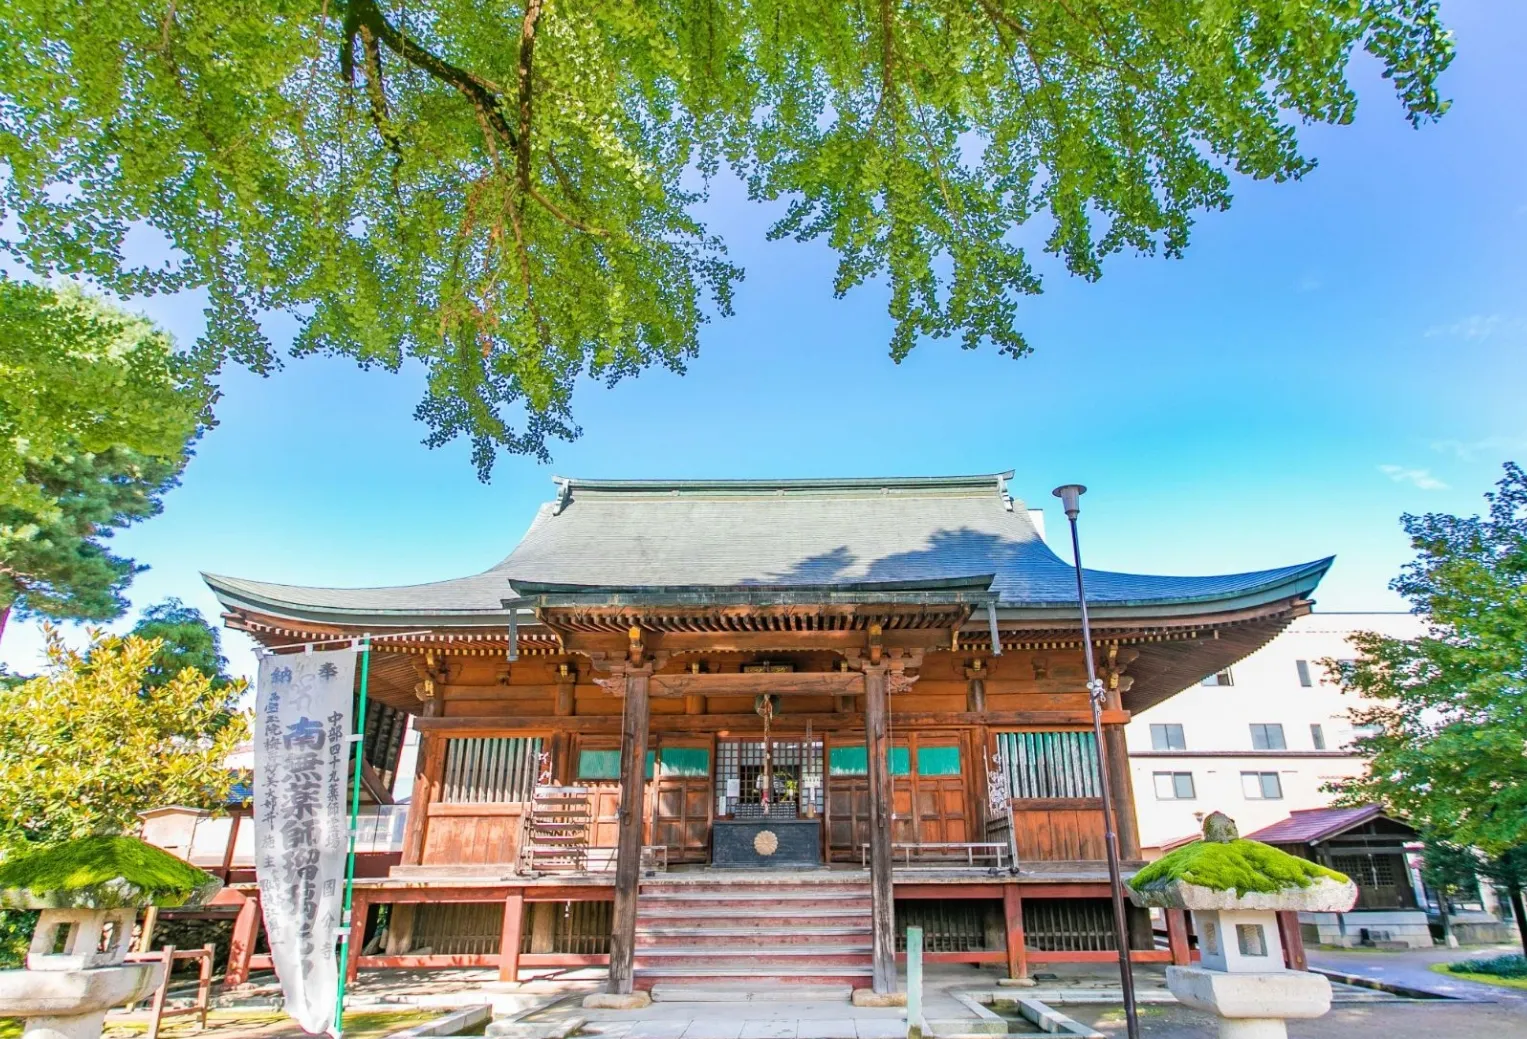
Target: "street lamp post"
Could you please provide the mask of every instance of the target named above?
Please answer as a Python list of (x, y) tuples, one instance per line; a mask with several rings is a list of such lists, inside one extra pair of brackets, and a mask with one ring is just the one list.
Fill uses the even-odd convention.
[(1105, 697), (1103, 684), (1097, 677), (1091, 636), (1078, 534), (1079, 498), (1087, 489), (1078, 483), (1057, 487), (1052, 493), (1061, 500), (1070, 526), (1089, 695), (1099, 772), (1105, 829), (1105, 843), (1111, 890), (1116, 945), (1118, 950), (1122, 992), (1126, 1018), (1128, 1039), (1139, 1039), (1139, 1026), (1129, 949), (1128, 934), (1117, 835), (1108, 764), (1104, 751), (1101, 711)]

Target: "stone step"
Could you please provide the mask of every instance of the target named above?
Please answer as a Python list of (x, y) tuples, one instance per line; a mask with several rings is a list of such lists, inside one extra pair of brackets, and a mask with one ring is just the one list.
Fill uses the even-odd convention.
[(663, 982), (652, 986), (651, 997), (654, 1002), (720, 1002), (725, 1003), (756, 1002), (845, 1002), (851, 998), (853, 986), (848, 984), (829, 985), (797, 984), (774, 982), (739, 984), (714, 983), (710, 984), (686, 984)]
[(658, 968), (638, 969), (634, 971), (634, 980), (638, 988), (652, 988), (659, 984), (678, 985), (712, 985), (716, 984), (779, 985), (785, 984), (842, 987), (849, 988), (864, 987), (873, 976), (872, 967), (808, 968), (793, 970), (778, 968), (744, 973), (726, 970), (683, 968)]
[(829, 909), (817, 908), (805, 915), (784, 906), (708, 906), (704, 909), (691, 909), (686, 906), (648, 906), (637, 898), (637, 926), (667, 926), (689, 920), (736, 920), (767, 925), (777, 920), (787, 923), (806, 917), (816, 920), (870, 920), (870, 906), (847, 906)]
[(872, 927), (867, 923), (837, 927), (796, 927), (790, 926), (701, 928), (693, 927), (677, 927), (637, 928), (636, 939), (638, 945), (655, 946), (669, 944), (715, 945), (735, 945), (750, 944), (757, 946), (810, 944), (827, 940), (848, 941), (854, 945), (872, 937)]

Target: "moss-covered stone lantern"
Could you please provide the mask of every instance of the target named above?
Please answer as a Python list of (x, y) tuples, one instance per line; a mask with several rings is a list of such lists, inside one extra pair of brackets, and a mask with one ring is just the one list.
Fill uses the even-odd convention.
[(1259, 842), (1241, 839), (1232, 820), (1217, 811), (1205, 819), (1203, 840), (1182, 847), (1143, 868), (1129, 882), (1131, 900), (1143, 907), (1190, 910), (1199, 941), (1200, 965), (1168, 968), (1168, 987), (1183, 1004), (1219, 1014), (1221, 1039), (1285, 1039), (1287, 1018), (1316, 1018), (1330, 1010), (1330, 984), (1324, 976), (1286, 968), (1276, 915), (1280, 911), (1342, 912), (1352, 908), (1358, 889), (1346, 876)]
[(163, 963), (125, 964), (137, 912), (141, 907), (195, 905), (211, 897), (222, 886), (214, 877), (132, 836), (96, 836), (69, 841), (0, 862), (0, 907), (40, 911), (25, 970), (0, 971), (0, 1015), (26, 1019), (24, 1039), (96, 1039), (100, 1034), (107, 1009), (142, 999), (160, 984)]

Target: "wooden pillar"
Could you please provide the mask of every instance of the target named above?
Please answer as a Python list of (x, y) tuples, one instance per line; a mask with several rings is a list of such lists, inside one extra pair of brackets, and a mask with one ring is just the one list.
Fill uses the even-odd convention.
[(1022, 978), (1027, 976), (1027, 962), (1021, 896), (1017, 884), (1006, 884), (1003, 889), (1003, 904), (1006, 940), (1007, 969), (1011, 978)]
[(229, 957), (224, 982), (225, 988), (241, 985), (248, 981), (251, 960), (261, 924), (261, 909), (258, 894), (246, 897), (240, 906), (232, 928)]
[[(1114, 824), (1118, 840), (1120, 859), (1127, 861), (1138, 861), (1142, 858), (1132, 780), (1132, 771), (1126, 741), (1124, 726), (1115, 724), (1103, 725), (1104, 744), (1103, 751), (1107, 758), (1110, 786), (1110, 794), (1115, 815)], [(1116, 684), (1110, 684), (1105, 704), (1110, 711), (1123, 710), (1120, 693)]]
[(360, 891), (353, 893), (350, 934), (347, 944), (345, 968), (347, 983), (353, 983), (358, 975), (359, 961), (365, 941), (365, 930), (370, 907), (369, 897)]
[(867, 665), (864, 671), (866, 741), (869, 795), (870, 830), (869, 834), (873, 925), (873, 990), (878, 993), (894, 993), (897, 984), (892, 866), (892, 805), (893, 793), (888, 761), (886, 668), (880, 665)]
[(422, 733), (416, 768), (416, 778), (405, 824), (403, 847), (400, 862), (404, 865), (417, 865), (421, 863), (428, 822), (429, 809), (436, 796), (443, 771), (446, 746), (446, 739), (434, 733)]
[(1309, 968), (1297, 911), (1277, 911), (1277, 920), (1281, 942), (1283, 947), (1286, 966), (1291, 970), (1305, 971)]
[(518, 888), (510, 892), (505, 900), (499, 957), (499, 980), (504, 981), (517, 981), (521, 951), (521, 936), (525, 905), (523, 891)]
[(573, 678), (559, 678), (556, 695), (554, 710), (555, 716), (571, 716), (575, 714), (576, 705), (575, 700), (575, 684)]
[(966, 667), (965, 672), (967, 679), (967, 711), (974, 713), (984, 713), (986, 709), (986, 693), (985, 680), (988, 670), (984, 667)]
[(621, 743), (622, 782), (619, 796), (618, 831), (615, 871), (615, 887), (610, 950), (609, 991), (618, 994), (630, 994), (633, 986), (634, 943), (644, 818), (643, 812), (649, 703), (648, 692), (649, 669), (627, 671), (624, 676), (625, 697)]
[(559, 903), (549, 902), (535, 902), (528, 905), (528, 909), (531, 920), (531, 937), (530, 952), (535, 953), (550, 953), (554, 951), (555, 933)]
[(413, 946), (413, 938), (417, 907), (416, 903), (393, 903), (389, 913), (385, 954), (389, 956), (409, 954)]
[(1188, 966), (1191, 962), (1187, 928), (1186, 910), (1178, 909), (1165, 909), (1164, 913), (1167, 932), (1167, 938), (1171, 965)]
[(235, 856), (237, 839), (240, 831), (242, 819), (248, 813), (248, 809), (238, 808), (233, 808), (230, 813), (229, 835), (226, 844), (220, 871), (221, 879), (226, 886), (229, 882)]

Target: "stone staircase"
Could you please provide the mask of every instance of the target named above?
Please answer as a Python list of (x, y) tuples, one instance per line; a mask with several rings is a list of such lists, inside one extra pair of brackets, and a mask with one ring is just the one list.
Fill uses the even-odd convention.
[(668, 989), (667, 999), (684, 999), (673, 987), (748, 984), (865, 987), (872, 976), (872, 923), (870, 887), (866, 879), (802, 879), (799, 875), (718, 877), (713, 873), (692, 881), (679, 877), (643, 881), (639, 894), (633, 977), (638, 988)]

